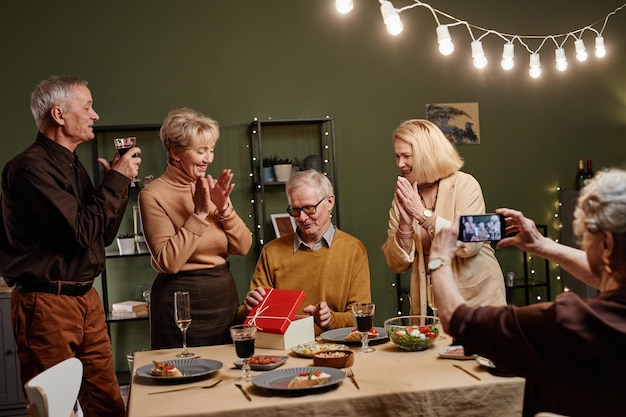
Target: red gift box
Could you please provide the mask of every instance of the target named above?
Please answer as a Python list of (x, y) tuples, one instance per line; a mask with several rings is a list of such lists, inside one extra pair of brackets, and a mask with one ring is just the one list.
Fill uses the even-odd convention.
[(251, 310), (244, 323), (254, 325), (262, 332), (278, 334), (285, 334), (289, 326), (295, 319), (295, 314), (305, 298), (305, 292), (301, 290), (286, 290), (282, 289), (268, 288), (266, 294), (261, 303)]

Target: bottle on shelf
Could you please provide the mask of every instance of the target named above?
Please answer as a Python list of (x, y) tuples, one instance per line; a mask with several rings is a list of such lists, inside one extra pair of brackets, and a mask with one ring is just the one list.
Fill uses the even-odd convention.
[(586, 178), (592, 178), (593, 176), (592, 162), (591, 159), (587, 159), (587, 169), (585, 173), (586, 174)]
[(584, 169), (583, 160), (579, 160), (578, 167), (578, 171), (576, 175), (575, 184), (575, 188), (578, 192), (579, 191), (583, 188), (586, 177), (586, 173)]

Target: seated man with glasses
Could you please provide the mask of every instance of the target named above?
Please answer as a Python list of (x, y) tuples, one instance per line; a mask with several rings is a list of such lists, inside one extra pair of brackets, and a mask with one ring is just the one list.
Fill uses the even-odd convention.
[(239, 317), (242, 321), (253, 308), (261, 302), (266, 294), (265, 288), (302, 290), (307, 294), (299, 314), (308, 314), (314, 316), (316, 336), (325, 330), (355, 326), (350, 304), (371, 301), (369, 264), (366, 249), (360, 240), (336, 228), (330, 221), (335, 198), (332, 185), (326, 176), (314, 170), (297, 172), (286, 183), (286, 192), (289, 204), (287, 212), (294, 217), (298, 227), (296, 232), (270, 241), (263, 248), (250, 284), (250, 289), (239, 311)]

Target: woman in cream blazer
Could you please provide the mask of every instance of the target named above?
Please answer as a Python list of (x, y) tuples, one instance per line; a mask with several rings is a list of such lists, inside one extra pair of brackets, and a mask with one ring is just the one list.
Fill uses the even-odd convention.
[[(449, 225), (457, 212), (468, 215), (485, 213), (485, 204), (480, 185), (474, 177), (459, 170), (464, 163), (455, 148), (436, 125), (426, 120), (414, 119), (403, 122), (395, 131), (393, 137), (396, 162), (401, 174), (398, 178), (391, 208), (389, 214), (388, 237), (382, 248), (388, 265), (393, 272), (400, 273), (410, 270), (410, 286), (411, 314), (427, 314), (427, 283), (430, 243), (436, 232), (441, 228)], [(451, 265), (460, 291), (469, 305), (506, 305), (506, 300), (503, 275), (493, 249), (488, 242), (466, 243), (465, 248), (459, 249)]]

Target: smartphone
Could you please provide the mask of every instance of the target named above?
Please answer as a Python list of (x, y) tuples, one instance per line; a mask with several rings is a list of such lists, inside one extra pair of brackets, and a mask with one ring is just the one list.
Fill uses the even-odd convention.
[(494, 213), (486, 213), (488, 214), (470, 215), (463, 215), (460, 217), (459, 234), (459, 241), (467, 242), (500, 241), (505, 235), (505, 223), (504, 216)]

